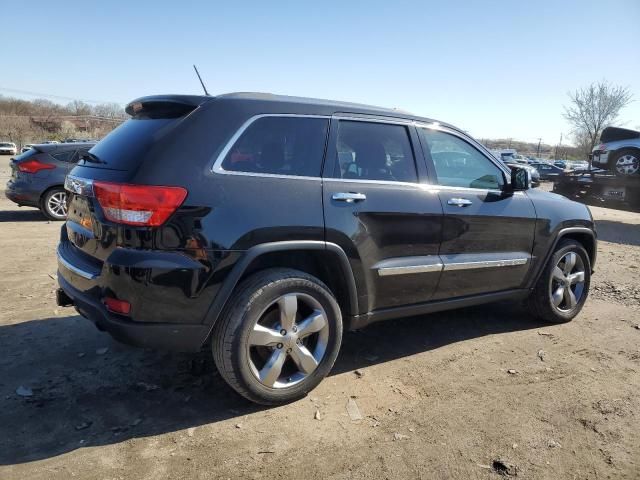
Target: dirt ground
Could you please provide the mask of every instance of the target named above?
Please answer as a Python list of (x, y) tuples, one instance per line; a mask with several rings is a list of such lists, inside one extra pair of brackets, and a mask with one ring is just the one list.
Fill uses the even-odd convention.
[[(410, 478), (474, 479), (516, 475), (526, 479), (640, 478), (640, 213), (592, 207), (599, 231), (599, 256), (591, 295), (582, 313), (571, 324), (550, 326), (538, 323), (518, 304), (500, 304), (384, 323), (345, 336), (342, 352), (330, 377), (305, 399), (280, 408), (259, 408), (236, 396), (213, 372), (210, 354), (186, 355), (135, 349), (116, 343), (70, 309), (57, 308), (54, 301), (56, 262), (54, 252), (61, 224), (44, 220), (36, 210), (17, 207), (4, 197), (9, 157), (0, 157), (0, 479), (303, 478), (307, 479)], [(353, 421), (345, 408), (351, 398), (364, 418)]]

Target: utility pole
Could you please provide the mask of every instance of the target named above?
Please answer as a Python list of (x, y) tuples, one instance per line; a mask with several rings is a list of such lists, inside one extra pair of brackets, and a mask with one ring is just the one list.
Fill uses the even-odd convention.
[(558, 145), (561, 145), (562, 143), (563, 135), (561, 132), (559, 144), (556, 145), (554, 154), (554, 158), (557, 159)]
[(508, 149), (511, 149), (511, 146), (512, 138), (509, 138)]
[(536, 157), (539, 158), (540, 158), (540, 152), (541, 142), (541, 138), (539, 138), (539, 140), (537, 148), (537, 152)]

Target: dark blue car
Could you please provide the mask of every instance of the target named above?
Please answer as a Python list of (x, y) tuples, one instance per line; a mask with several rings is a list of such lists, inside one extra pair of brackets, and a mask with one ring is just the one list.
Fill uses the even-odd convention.
[(545, 180), (552, 180), (564, 174), (564, 169), (554, 164), (543, 162), (538, 162), (530, 164), (534, 167), (539, 171), (540, 179)]
[(39, 208), (46, 217), (52, 220), (65, 220), (67, 211), (67, 197), (64, 187), (64, 181), (67, 174), (95, 143), (64, 143), (60, 144), (48, 144), (34, 145), (30, 149), (11, 160), (11, 177), (7, 184), (6, 191), (6, 197), (21, 206), (28, 206)]

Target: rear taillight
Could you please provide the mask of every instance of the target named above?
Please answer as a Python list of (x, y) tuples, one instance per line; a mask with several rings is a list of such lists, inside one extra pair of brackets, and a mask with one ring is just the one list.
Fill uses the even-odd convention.
[(187, 190), (181, 187), (120, 184), (115, 183), (94, 181), (93, 186), (93, 191), (107, 219), (117, 223), (139, 226), (149, 226), (153, 227), (162, 225), (176, 210), (182, 203), (187, 195)]
[(56, 169), (56, 166), (51, 164), (43, 163), (37, 160), (29, 160), (18, 164), (17, 168), (20, 172), (27, 173), (36, 173), (42, 170)]
[(600, 144), (597, 148), (598, 151), (605, 152), (607, 149), (606, 145), (604, 144)]

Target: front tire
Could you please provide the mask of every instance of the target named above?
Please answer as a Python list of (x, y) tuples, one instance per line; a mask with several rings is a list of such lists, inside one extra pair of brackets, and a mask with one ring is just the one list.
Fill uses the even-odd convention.
[(563, 323), (571, 321), (581, 310), (588, 296), (590, 284), (591, 267), (589, 257), (583, 246), (577, 241), (570, 239), (561, 239), (539, 278), (528, 300), (529, 307), (535, 316), (550, 323)]
[(247, 279), (237, 288), (222, 316), (215, 326), (211, 343), (215, 363), (221, 375), (234, 390), (251, 401), (265, 405), (283, 404), (301, 398), (318, 385), (331, 369), (337, 357), (341, 343), (343, 326), (340, 309), (333, 294), (319, 279), (300, 271), (289, 269), (269, 269), (256, 273)]
[(66, 219), (67, 211), (67, 195), (65, 190), (60, 187), (54, 187), (46, 192), (43, 196), (41, 202), (41, 211), (48, 219), (56, 221), (62, 221)]

